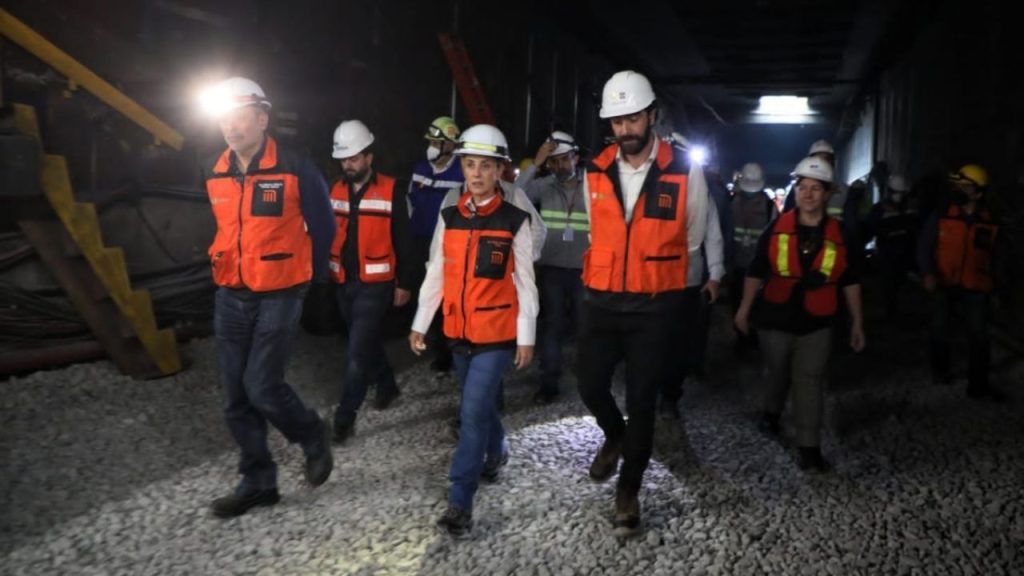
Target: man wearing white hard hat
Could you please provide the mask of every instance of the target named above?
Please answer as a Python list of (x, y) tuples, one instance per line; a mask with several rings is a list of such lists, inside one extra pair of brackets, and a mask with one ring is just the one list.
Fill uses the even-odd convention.
[(494, 482), (510, 456), (496, 402), (503, 372), (512, 364), (523, 370), (532, 360), (538, 308), (537, 290), (534, 282), (532, 237), (528, 213), (507, 202), (498, 183), (510, 160), (506, 138), (495, 126), (479, 124), (462, 133), (458, 150), (466, 183), (456, 205), (442, 208), (435, 232), (430, 259), (409, 338), (410, 349), (419, 356), (427, 347), (424, 337), (438, 308), (442, 310), (445, 334), (452, 348), (455, 372), (462, 388), (459, 437), (449, 470), (448, 507), (436, 525), (456, 538), (467, 534), (473, 526), (473, 501), (481, 481)]
[(220, 349), (221, 377), (225, 392), (225, 418), (241, 452), (239, 471), (243, 478), (233, 494), (213, 501), (212, 512), (219, 517), (234, 517), (245, 513), (252, 507), (274, 505), (279, 501), (276, 468), (267, 443), (267, 423), (274, 425), (289, 442), (300, 444), (306, 456), (305, 479), (315, 487), (326, 481), (334, 467), (329, 442), (329, 428), (283, 379), (309, 282), (326, 280), (329, 249), (336, 232), (325, 181), (311, 161), (279, 146), (274, 138), (266, 134), (271, 104), (258, 84), (246, 78), (228, 78), (202, 95), (201, 105), (219, 124), (228, 148), (204, 166), (204, 178), (218, 230), (209, 251), (214, 282), (217, 286), (213, 325)]
[[(732, 252), (733, 259), (730, 265), (730, 295), (736, 310), (742, 298), (744, 280), (746, 271), (754, 257), (758, 240), (766, 228), (779, 214), (775, 201), (765, 190), (765, 176), (760, 164), (752, 162), (743, 165), (739, 173), (736, 184), (737, 190), (731, 201), (734, 229), (734, 248)], [(756, 338), (739, 333), (737, 344), (738, 350), (756, 344)]]
[[(704, 239), (709, 199), (707, 186), (698, 163), (690, 166), (686, 159), (653, 133), (657, 115), (654, 92), (647, 78), (633, 70), (615, 73), (603, 87), (600, 117), (609, 122), (615, 140), (587, 164), (584, 182), (592, 238), (583, 263), (584, 302), (580, 328), (578, 377), (581, 397), (604, 434), (604, 442), (595, 455), (588, 472), (594, 480), (604, 481), (619, 471), (612, 531), (618, 536), (633, 536), (639, 532), (641, 517), (639, 493), (652, 450), (658, 392), (662, 381), (669, 376), (670, 362), (685, 351), (673, 349), (673, 324), (678, 322), (687, 281), (688, 260)], [(612, 377), (620, 360), (626, 363), (626, 403), (629, 413), (628, 423), (611, 392)]]
[[(579, 148), (571, 135), (562, 131), (554, 131), (539, 148), (530, 166), (523, 170), (514, 185), (522, 188), (533, 203), (539, 205), (541, 216), (549, 230), (538, 264), (537, 274), (544, 316), (539, 353), (541, 373), (541, 384), (534, 397), (535, 404), (547, 404), (552, 402), (560, 395), (560, 380), (562, 373), (562, 339), (567, 332), (574, 333), (582, 297), (581, 275), (583, 254), (589, 246), (589, 224), (578, 167)], [(539, 167), (543, 167), (550, 173), (546, 176), (537, 178)], [(568, 331), (566, 319), (572, 320)]]
[(919, 227), (919, 215), (916, 203), (910, 196), (910, 185), (906, 178), (900, 174), (890, 174), (886, 180), (882, 196), (872, 208), (867, 219), (865, 229), (865, 241), (875, 240), (875, 251), (879, 271), (881, 275), (888, 319), (892, 320), (897, 318), (900, 312), (898, 301), (899, 292), (914, 264), (915, 254), (915, 244)]
[[(834, 317), (841, 312), (839, 301), (841, 292), (851, 316), (851, 326), (848, 336), (849, 346), (856, 351), (862, 350), (865, 344), (861, 303), (861, 288), (857, 263), (848, 257), (847, 242), (837, 221), (826, 214), (826, 209), (833, 182), (833, 168), (821, 158), (807, 157), (794, 168), (796, 207), (781, 214), (760, 236), (744, 284), (743, 299), (735, 317), (736, 329), (745, 334), (749, 333), (752, 321), (757, 324), (766, 377), (760, 428), (775, 438), (782, 434), (781, 416), (791, 395), (798, 467), (809, 472), (825, 472), (829, 468), (821, 452), (821, 430), (823, 423), (826, 371), (832, 348)], [(758, 303), (756, 314), (751, 314), (755, 299)]]
[(339, 308), (348, 328), (347, 366), (340, 401), (334, 415), (333, 441), (342, 444), (354, 433), (357, 415), (363, 404), (370, 382), (376, 387), (375, 408), (384, 410), (401, 394), (384, 348), (383, 326), (386, 314), (392, 306), (399, 307), (408, 304), (415, 279), (412, 241), (406, 199), (406, 185), (396, 183), (395, 179), (374, 170), (374, 136), (360, 120), (348, 120), (339, 124), (334, 134), (332, 156), (340, 162), (341, 174), (331, 191), (331, 202), (339, 231), (332, 247), (330, 260), (331, 278), (337, 285), (335, 293)]

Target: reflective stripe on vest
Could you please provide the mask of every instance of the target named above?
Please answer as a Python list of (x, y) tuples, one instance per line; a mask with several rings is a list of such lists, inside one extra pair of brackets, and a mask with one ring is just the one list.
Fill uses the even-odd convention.
[(645, 185), (637, 200), (631, 221), (626, 224), (623, 208), (616, 193), (616, 185), (608, 176), (606, 170), (616, 159), (618, 145), (610, 145), (592, 162), (593, 168), (586, 173), (590, 201), (591, 245), (584, 255), (583, 283), (592, 290), (623, 293), (652, 294), (685, 289), (688, 260), (687, 218), (686, 214), (687, 174), (669, 171), (674, 161), (671, 145), (660, 141), (655, 164), (661, 173), (652, 185)]
[(590, 231), (589, 216), (585, 213), (574, 212), (570, 214), (565, 211), (557, 210), (541, 209), (540, 214), (549, 229), (563, 229), (568, 227), (578, 231)]
[[(391, 236), (391, 228), (395, 179), (376, 172), (361, 198), (354, 216), (358, 218), (358, 222), (359, 280), (367, 283), (392, 281), (395, 277), (396, 258)], [(353, 216), (349, 185), (340, 181), (331, 188), (331, 202), (338, 228), (331, 250), (329, 264), (331, 279), (338, 283), (346, 282), (343, 258), (350, 220)]]
[(765, 301), (772, 304), (782, 304), (792, 300), (797, 285), (802, 285), (803, 302), (805, 310), (812, 315), (822, 317), (834, 315), (838, 309), (838, 290), (836, 284), (847, 267), (846, 252), (838, 222), (830, 218), (825, 221), (825, 238), (813, 261), (810, 276), (803, 271), (799, 255), (796, 210), (783, 213), (776, 222), (772, 231), (776, 239), (769, 244), (769, 260), (773, 271), (765, 285), (762, 295)]
[(257, 292), (281, 290), (310, 281), (312, 277), (312, 242), (307, 232), (301, 210), (299, 182), (297, 171), (299, 160), (294, 154), (278, 149), (275, 139), (267, 136), (257, 166), (250, 166), (246, 174), (241, 174), (231, 162), (232, 155), (230, 149), (224, 151), (207, 171), (206, 186), (217, 228), (215, 236), (208, 252), (211, 261), (213, 281), (216, 285), (238, 289), (245, 288)]

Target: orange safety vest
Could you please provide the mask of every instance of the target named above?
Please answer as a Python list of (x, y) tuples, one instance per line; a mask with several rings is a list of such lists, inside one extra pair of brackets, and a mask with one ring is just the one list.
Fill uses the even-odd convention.
[(659, 140), (655, 165), (650, 169), (657, 172), (656, 180), (647, 180), (636, 203), (631, 221), (626, 224), (618, 178), (609, 176), (608, 171), (616, 161), (618, 144), (611, 145), (592, 161), (587, 173), (587, 182), (590, 201), (591, 245), (584, 255), (582, 280), (585, 286), (598, 291), (652, 294), (685, 289), (688, 260), (688, 247), (686, 209), (687, 175), (675, 164), (671, 146)]
[(797, 210), (791, 210), (781, 214), (774, 225), (769, 242), (769, 257), (772, 273), (765, 286), (763, 294), (765, 301), (774, 304), (789, 302), (797, 285), (803, 284), (803, 297), (805, 310), (813, 316), (824, 317), (835, 315), (838, 309), (838, 292), (836, 284), (847, 267), (847, 255), (838, 221), (826, 215), (824, 242), (816, 255), (809, 275), (802, 270), (797, 232)]
[(444, 271), (443, 306), (444, 332), (448, 338), (479, 344), (514, 343), (517, 335), (518, 299), (513, 277), (515, 267), (513, 245), (514, 236), (529, 218), (526, 212), (503, 200), (499, 193), (488, 204), (476, 208), (475, 214), (466, 206), (472, 195), (464, 193), (455, 206), (443, 208), (440, 214), (446, 227), (443, 239)]
[(960, 207), (952, 204), (947, 211), (945, 216), (939, 219), (935, 258), (937, 265), (938, 278), (941, 284), (948, 286), (960, 286), (969, 290), (984, 292), (991, 292), (993, 288), (992, 265), (992, 250), (999, 227), (992, 222), (990, 213), (986, 210), (979, 211), (975, 222), (968, 224)]
[[(354, 213), (358, 219), (359, 280), (366, 283), (392, 281), (395, 277), (396, 257), (392, 242), (391, 228), (395, 179), (381, 174), (374, 174)], [(329, 266), (331, 279), (338, 283), (345, 283), (345, 268), (342, 260), (349, 222), (353, 212), (350, 201), (350, 185), (339, 181), (333, 185), (330, 197), (338, 228), (330, 253)], [(405, 209), (405, 205), (398, 208)]]
[(242, 174), (231, 160), (231, 149), (225, 150), (207, 171), (205, 179), (207, 191), (217, 225), (217, 232), (208, 251), (212, 266), (213, 280), (217, 285), (232, 288), (247, 288), (255, 292), (280, 290), (311, 281), (312, 275), (312, 245), (301, 210), (298, 171), (300, 160), (298, 156), (279, 148), (272, 137), (267, 136), (258, 164)]

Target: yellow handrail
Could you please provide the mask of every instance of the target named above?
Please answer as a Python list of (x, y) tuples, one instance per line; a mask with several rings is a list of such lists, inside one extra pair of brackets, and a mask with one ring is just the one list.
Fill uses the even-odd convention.
[(159, 142), (163, 142), (177, 150), (181, 150), (184, 140), (183, 136), (126, 95), (6, 11), (0, 8), (0, 33), (21, 46), (75, 83), (86, 89), (98, 98), (152, 134)]

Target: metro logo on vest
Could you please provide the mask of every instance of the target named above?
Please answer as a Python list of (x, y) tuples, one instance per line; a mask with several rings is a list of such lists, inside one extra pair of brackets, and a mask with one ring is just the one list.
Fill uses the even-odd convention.
[(255, 183), (255, 193), (252, 205), (252, 215), (263, 217), (271, 216), (276, 217), (282, 215), (284, 207), (283, 203), (284, 197), (283, 193), (284, 185), (284, 181), (279, 180), (273, 181), (264, 180)]

